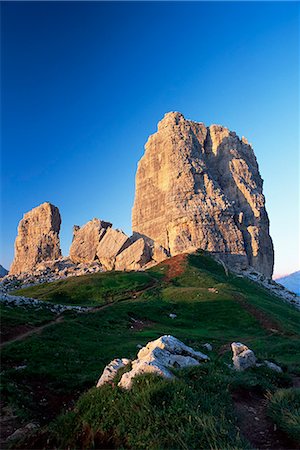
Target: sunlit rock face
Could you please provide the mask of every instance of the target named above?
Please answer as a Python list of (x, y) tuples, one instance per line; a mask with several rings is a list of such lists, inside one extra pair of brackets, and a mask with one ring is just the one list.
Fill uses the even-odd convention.
[(95, 218), (80, 227), (75, 225), (73, 228), (73, 240), (70, 249), (70, 256), (71, 260), (75, 263), (89, 263), (93, 262), (96, 258), (97, 250), (99, 243), (104, 236), (108, 228), (109, 228), (113, 225), (111, 223), (102, 221), (102, 220)]
[(20, 222), (18, 228), (18, 234), (15, 243), (15, 253), (13, 262), (10, 270), (10, 274), (18, 274), (24, 272), (30, 272), (39, 263), (43, 261), (55, 260), (61, 256), (59, 236), (61, 221), (60, 214), (58, 208), (51, 204), (46, 202), (26, 213)]
[(207, 127), (202, 123), (186, 120), (180, 112), (167, 113), (158, 126), (158, 131), (148, 139), (145, 148), (145, 153), (137, 166), (135, 199), (132, 215), (132, 231), (145, 235), (154, 240), (156, 244), (162, 246), (171, 257), (180, 253), (193, 251), (199, 248), (216, 254), (231, 265), (240, 268), (251, 266), (268, 277), (272, 275), (274, 258), (272, 241), (269, 234), (269, 222), (265, 206), (265, 199), (262, 192), (263, 181), (259, 173), (258, 165), (252, 148), (245, 138), (240, 139), (235, 133), (222, 126), (214, 125)]

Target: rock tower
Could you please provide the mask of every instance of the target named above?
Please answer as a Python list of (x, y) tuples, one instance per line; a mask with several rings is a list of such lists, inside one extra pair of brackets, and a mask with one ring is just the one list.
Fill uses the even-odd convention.
[(186, 120), (180, 112), (169, 112), (158, 125), (158, 131), (149, 138), (145, 148), (145, 153), (137, 166), (135, 199), (132, 215), (132, 231), (151, 238), (171, 256), (181, 253), (202, 249), (217, 255), (229, 264), (238, 268), (250, 266), (270, 278), (273, 271), (274, 256), (272, 240), (269, 234), (269, 222), (262, 191), (263, 183), (252, 147), (243, 136), (241, 140), (236, 134), (223, 126), (213, 125), (206, 127), (203, 123)]
[(55, 260), (61, 256), (59, 236), (61, 221), (60, 213), (57, 207), (47, 202), (46, 202), (26, 213), (20, 222), (18, 228), (18, 234), (15, 243), (15, 253), (13, 262), (10, 270), (10, 274), (18, 274), (24, 272), (30, 272), (39, 262), (50, 260)]

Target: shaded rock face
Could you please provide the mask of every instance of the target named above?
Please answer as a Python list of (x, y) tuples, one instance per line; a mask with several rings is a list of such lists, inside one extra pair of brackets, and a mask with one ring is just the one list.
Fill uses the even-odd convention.
[(233, 266), (243, 268), (251, 266), (268, 277), (272, 275), (274, 258), (272, 241), (269, 234), (269, 222), (265, 207), (265, 200), (261, 190), (263, 184), (253, 150), (245, 138), (240, 139), (236, 134), (223, 127), (215, 125), (207, 127), (203, 124), (186, 120), (182, 114), (173, 112), (167, 114), (159, 124), (157, 133), (149, 137), (145, 147), (145, 153), (139, 163), (136, 176), (136, 185), (135, 200), (132, 215), (132, 225), (133, 231), (147, 236), (155, 241), (156, 245), (161, 245), (170, 256), (185, 252), (190, 252), (200, 248), (215, 254)]
[(24, 272), (30, 272), (39, 262), (50, 260), (55, 260), (61, 256), (59, 236), (61, 221), (60, 214), (58, 208), (51, 204), (46, 202), (26, 213), (20, 222), (18, 228), (18, 234), (15, 243), (15, 253), (14, 260), (10, 269), (10, 274), (18, 274)]
[(78, 263), (88, 263), (93, 262), (96, 258), (97, 250), (99, 243), (103, 237), (107, 230), (113, 224), (105, 222), (95, 218), (88, 222), (81, 228), (75, 225), (73, 228), (73, 240), (70, 249), (70, 257), (73, 262)]

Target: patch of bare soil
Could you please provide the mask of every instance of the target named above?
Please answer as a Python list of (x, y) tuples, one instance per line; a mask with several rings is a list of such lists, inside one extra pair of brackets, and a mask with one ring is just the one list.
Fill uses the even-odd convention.
[[(41, 333), (45, 328), (63, 321), (64, 319), (63, 315), (58, 315), (55, 319), (40, 326), (36, 327), (31, 326), (27, 325), (22, 325), (14, 327), (10, 327), (5, 333), (5, 329), (1, 324), (1, 337), (0, 348), (12, 342), (23, 340), (32, 335)], [(119, 302), (137, 298), (145, 292), (153, 288), (157, 284), (157, 280), (153, 280), (152, 284), (143, 288), (139, 290), (131, 291), (123, 298)], [(116, 303), (112, 302), (101, 306), (92, 308), (86, 311), (89, 313), (95, 313), (99, 311), (110, 307)]]
[(4, 323), (1, 323), (0, 342), (0, 343), (4, 343), (8, 341), (12, 340), (18, 336), (18, 335), (22, 335), (34, 329), (34, 327), (26, 324), (19, 325), (13, 326), (15, 327), (5, 325)]
[(292, 380), (294, 389), (295, 388), (300, 388), (300, 376), (294, 375), (292, 375)]
[(289, 439), (286, 435), (276, 428), (276, 425), (267, 417), (267, 403), (268, 401), (264, 395), (258, 392), (245, 390), (238, 390), (233, 393), (233, 397), (234, 405), (239, 427), (243, 436), (250, 442), (253, 447), (259, 450), (263, 449), (274, 450), (298, 450), (300, 447)]
[[(38, 428), (43, 426), (53, 420), (60, 412), (70, 410), (74, 408), (75, 402), (81, 393), (81, 390), (67, 394), (48, 388), (49, 381), (43, 378), (39, 379), (24, 378), (24, 385), (28, 394), (32, 397), (32, 402), (35, 406), (33, 418), (24, 422), (16, 415), (14, 415), (10, 407), (6, 406), (1, 408), (0, 435), (1, 449), (9, 448), (11, 444), (7, 438), (17, 430), (22, 429), (26, 423), (32, 422), (38, 424)], [(29, 436), (25, 435), (22, 441), (22, 447), (17, 446), (12, 448), (32, 449), (43, 448), (35, 439), (40, 439), (40, 428), (37, 433), (29, 434)]]
[[(48, 327), (63, 321), (63, 316), (59, 315), (56, 319), (45, 324), (37, 327), (31, 327), (30, 326), (29, 331), (27, 326), (26, 325), (18, 327), (13, 328), (15, 335), (8, 339), (4, 342), (0, 344), (0, 348), (10, 343), (18, 341), (23, 340), (32, 335), (33, 334), (38, 334)], [(23, 332), (20, 331), (20, 329), (16, 329), (21, 327), (27, 327), (27, 331)]]
[(181, 275), (185, 270), (187, 263), (187, 259), (188, 255), (186, 254), (181, 254), (164, 261), (163, 264), (168, 267), (167, 268), (167, 272), (165, 276), (165, 280), (168, 281), (176, 277)]

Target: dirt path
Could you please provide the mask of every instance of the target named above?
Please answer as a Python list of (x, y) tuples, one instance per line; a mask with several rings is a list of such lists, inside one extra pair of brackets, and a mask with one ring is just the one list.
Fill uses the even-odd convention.
[(32, 328), (32, 329), (24, 333), (18, 335), (2, 343), (1, 342), (0, 348), (2, 348), (11, 343), (25, 339), (30, 336), (34, 334), (39, 334), (45, 329), (55, 324), (62, 322), (64, 319), (62, 315), (60, 315), (56, 317), (56, 319), (41, 326)]
[(233, 393), (233, 398), (235, 411), (238, 421), (238, 425), (241, 431), (241, 433), (250, 443), (255, 449), (262, 450), (299, 450), (300, 448), (296, 443), (291, 441), (284, 433), (280, 431), (267, 415), (267, 408), (268, 400), (262, 393), (246, 390), (240, 390)]
[[(51, 326), (64, 321), (64, 317), (63, 314), (59, 314), (55, 319), (43, 325), (36, 327), (32, 328), (25, 332), (11, 338), (0, 344), (0, 349), (11, 343), (23, 340), (35, 334), (40, 334), (42, 331)], [(104, 305), (99, 306), (86, 310), (80, 314), (95, 313), (110, 307), (118, 303), (133, 299), (135, 299), (158, 284), (157, 280), (153, 278), (152, 280), (154, 282), (150, 286), (146, 286), (146, 287), (139, 290), (134, 291), (130, 292), (130, 295), (119, 300), (114, 302), (113, 301)]]
[(262, 311), (258, 309), (253, 305), (248, 303), (242, 294), (238, 293), (235, 293), (234, 296), (235, 300), (247, 311), (257, 320), (262, 327), (263, 328), (272, 333), (282, 334), (285, 332), (282, 328), (279, 323), (272, 319), (265, 313)]
[[(263, 393), (244, 389), (241, 389), (234, 392), (232, 396), (236, 415), (238, 420), (238, 425), (242, 434), (251, 444), (255, 448), (259, 450), (300, 450), (300, 445), (290, 440), (286, 434), (280, 431), (267, 415), (268, 399)], [(300, 377), (296, 375), (292, 375), (293, 388), (298, 388), (300, 385)]]

